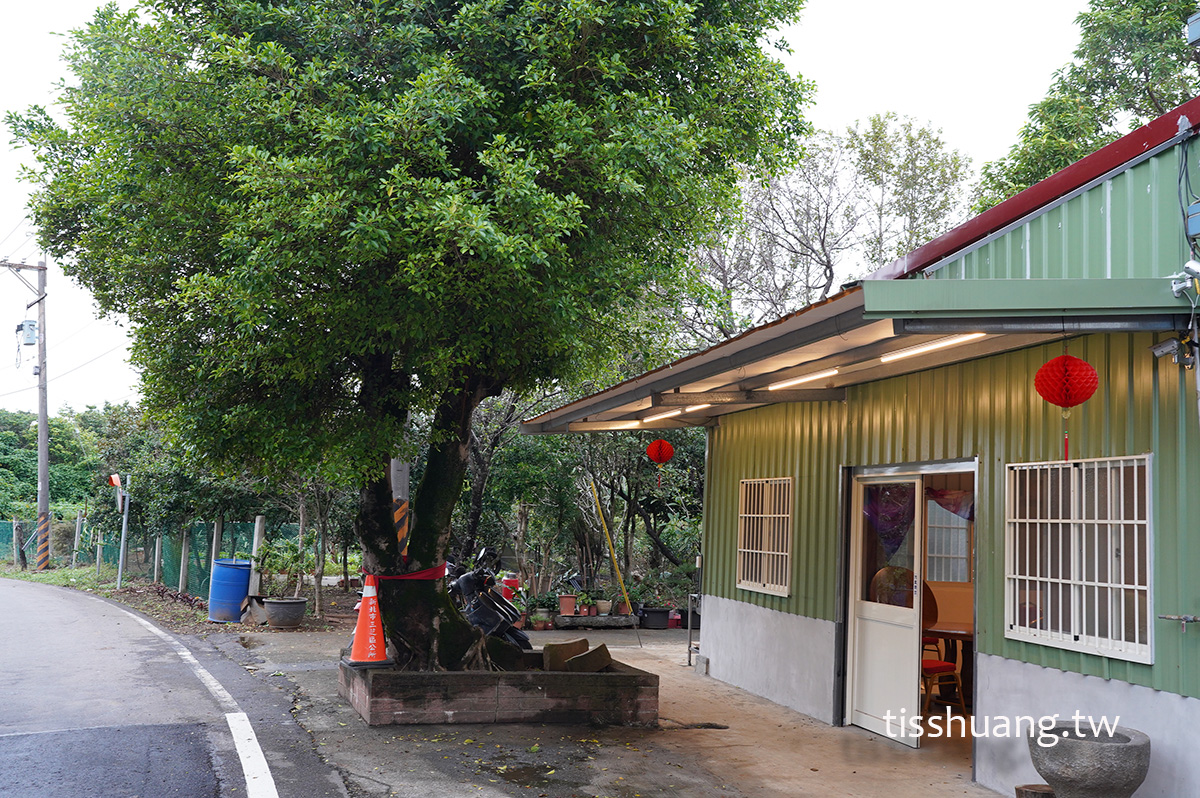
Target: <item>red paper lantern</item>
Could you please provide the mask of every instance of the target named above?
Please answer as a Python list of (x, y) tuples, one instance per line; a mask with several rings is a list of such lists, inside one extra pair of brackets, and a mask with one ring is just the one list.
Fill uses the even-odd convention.
[(1045, 363), (1035, 374), (1035, 387), (1039, 395), (1052, 404), (1065, 408), (1070, 408), (1080, 404), (1089, 399), (1095, 392), (1098, 386), (1098, 376), (1096, 370), (1084, 360), (1068, 355), (1061, 355)]
[(673, 447), (668, 441), (661, 439), (654, 440), (647, 446), (646, 453), (650, 460), (659, 465), (666, 464), (673, 456), (674, 452)]

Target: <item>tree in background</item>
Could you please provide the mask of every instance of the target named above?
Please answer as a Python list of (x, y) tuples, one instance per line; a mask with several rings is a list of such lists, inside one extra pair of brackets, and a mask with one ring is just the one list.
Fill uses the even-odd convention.
[(948, 230), (965, 215), (965, 194), (970, 171), (969, 159), (943, 142), (939, 129), (888, 113), (869, 117), (865, 125), (856, 123), (841, 134), (820, 131), (806, 140), (804, 156), (793, 169), (764, 181), (744, 181), (741, 208), (693, 257), (697, 278), (675, 316), (681, 349), (703, 349), (828, 297), (840, 283), (882, 266)]
[[(80, 413), (66, 406), (49, 419), (49, 473), (52, 517), (58, 519), (73, 519), (77, 511), (82, 509), (94, 490), (100, 464), (97, 439), (104, 412), (90, 408)], [(37, 475), (37, 417), (35, 413), (0, 410), (0, 517), (9, 518), (16, 516), (31, 518), (36, 517)]]
[[(798, 112), (808, 90), (758, 47), (762, 34), (796, 14), (797, 0), (648, 4), (637, 2), (475, 2), (312, 0), (148, 0), (141, 16), (108, 7), (70, 40), (67, 58), (77, 82), (63, 92), (68, 128), (38, 110), (9, 119), (18, 139), (37, 152), (33, 214), (47, 249), (65, 261), (106, 310), (129, 315), (147, 400), (198, 459), (247, 465), (268, 474), (296, 462), (340, 462), (362, 487), (358, 527), (368, 571), (388, 575), (438, 568), (446, 556), (452, 512), (467, 470), (471, 418), (480, 401), (509, 387), (519, 391), (605, 360), (621, 342), (629, 309), (671, 291), (688, 253), (736, 194), (736, 164), (776, 169), (805, 128)], [(386, 581), (380, 600), (387, 634), (410, 669), (463, 668), (482, 664), (479, 639), (452, 607), (438, 581)], [(431, 435), (406, 554), (393, 529), (388, 466), (414, 407), (431, 412)]]
[(847, 147), (852, 154), (863, 186), (863, 217), (862, 254), (866, 267), (872, 270), (908, 253), (954, 226), (964, 209), (962, 204), (970, 165), (969, 159), (956, 150), (947, 149), (940, 137), (940, 130), (918, 124), (910, 118), (899, 118), (893, 113), (872, 115), (861, 129), (857, 123), (847, 131)]
[(1056, 73), (1046, 98), (1031, 106), (1028, 120), (1018, 135), (1018, 141), (1003, 158), (985, 165), (971, 203), (978, 214), (1067, 166), (1143, 124), (1200, 94), (1200, 54), (1186, 43), (1186, 19), (1197, 10), (1194, 0), (1092, 0), (1088, 10), (1076, 17), (1081, 33), (1073, 61)]

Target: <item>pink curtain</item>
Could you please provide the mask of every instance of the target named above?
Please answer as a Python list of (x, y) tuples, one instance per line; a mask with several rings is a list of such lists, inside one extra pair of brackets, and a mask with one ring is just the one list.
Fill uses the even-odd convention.
[(926, 499), (934, 501), (944, 509), (966, 520), (972, 520), (974, 512), (974, 494), (972, 490), (940, 490), (926, 487), (925, 492)]

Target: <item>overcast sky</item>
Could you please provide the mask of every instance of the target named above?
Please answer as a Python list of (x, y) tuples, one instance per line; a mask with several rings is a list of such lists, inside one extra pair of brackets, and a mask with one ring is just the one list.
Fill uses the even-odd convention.
[[(975, 168), (1004, 154), (1014, 141), (1029, 106), (1043, 97), (1053, 72), (1067, 62), (1079, 36), (1073, 19), (1088, 6), (1086, 0), (1009, 0), (1004, 5), (960, 0), (909, 0), (905, 4), (878, 0), (809, 0), (800, 24), (783, 32), (795, 52), (786, 60), (791, 70), (817, 82), (817, 96), (808, 116), (819, 128), (841, 129), (872, 114), (893, 111), (942, 128), (946, 143), (970, 156)], [(88, 292), (73, 284), (50, 262), (47, 308), (49, 399), (51, 415), (67, 404), (79, 410), (106, 402), (137, 401), (137, 377), (127, 365), (124, 331), (113, 321), (98, 320)], [(99, 4), (94, 0), (53, 0), (43, 3), (21, 3), (5, 9), (6, 42), (0, 53), (0, 111), (53, 103), (53, 85), (64, 75), (58, 56), (62, 46), (61, 33), (82, 24)], [(24, 309), (34, 295), (6, 270), (0, 269), (0, 341), (10, 342), (0, 349), (0, 409), (35, 411), (37, 406), (36, 378), (32, 371), (36, 347), (20, 347), (21, 366), (16, 368), (15, 326), (25, 318), (36, 318), (36, 309)], [(23, 221), (27, 186), (16, 179), (20, 164), (27, 154), (6, 146), (10, 136), (5, 129), (0, 162), (0, 259), (33, 264), (40, 260), (29, 225)]]

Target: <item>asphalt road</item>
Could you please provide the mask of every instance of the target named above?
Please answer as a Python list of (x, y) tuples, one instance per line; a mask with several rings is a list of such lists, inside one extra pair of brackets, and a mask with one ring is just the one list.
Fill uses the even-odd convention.
[(87, 594), (0, 578), (0, 794), (9, 798), (129, 798), (246, 796), (252, 798), (346, 798), (342, 777), (315, 754), (311, 737), (293, 721), (287, 681), (259, 680), (200, 640), (178, 640), (116, 604)]

